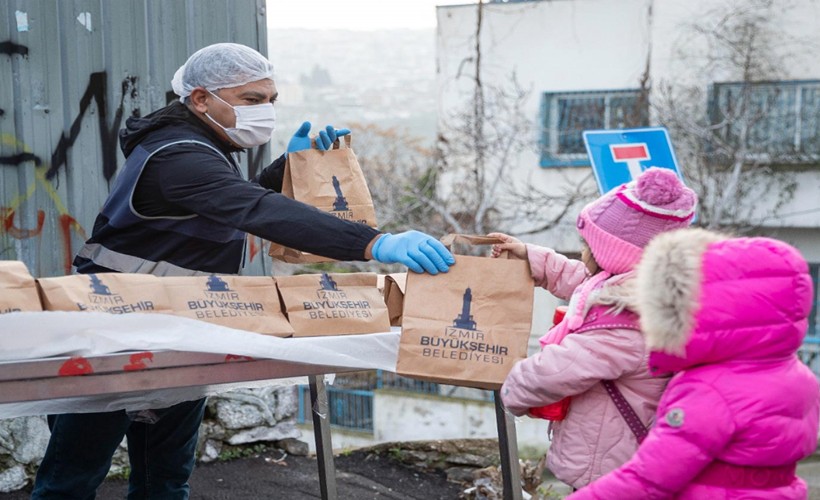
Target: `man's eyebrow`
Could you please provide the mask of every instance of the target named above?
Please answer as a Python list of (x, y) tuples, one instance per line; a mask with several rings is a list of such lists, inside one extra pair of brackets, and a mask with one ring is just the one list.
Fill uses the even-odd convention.
[[(260, 100), (265, 100), (269, 98), (266, 94), (256, 91), (249, 90), (241, 93), (239, 96), (241, 98), (254, 98)], [(275, 99), (278, 95), (278, 91), (273, 97)]]

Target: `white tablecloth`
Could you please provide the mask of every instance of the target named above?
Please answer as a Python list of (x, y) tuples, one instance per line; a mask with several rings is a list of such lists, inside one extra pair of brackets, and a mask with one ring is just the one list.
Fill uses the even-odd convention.
[[(129, 351), (174, 351), (228, 354), (343, 368), (395, 370), (400, 333), (398, 329), (382, 333), (325, 337), (277, 338), (170, 315), (137, 313), (124, 315), (80, 312), (21, 312), (0, 315), (0, 369), (8, 373), (19, 362), (69, 356), (82, 356), (88, 358)], [(196, 387), (177, 388), (113, 395), (80, 397), (58, 400), (0, 404), (0, 418), (49, 413), (107, 411), (117, 409), (135, 410), (160, 407), (240, 387), (259, 386), (261, 382), (248, 382)], [(305, 383), (305, 376), (297, 379), (281, 379), (278, 384)]]

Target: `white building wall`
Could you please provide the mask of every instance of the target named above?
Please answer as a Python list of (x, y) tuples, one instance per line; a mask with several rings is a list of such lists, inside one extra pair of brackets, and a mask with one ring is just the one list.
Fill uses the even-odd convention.
[[(494, 439), (498, 437), (493, 403), (471, 399), (377, 389), (374, 393), (373, 410), (373, 433), (339, 429), (333, 429), (331, 440), (334, 451), (365, 447), (388, 442), (421, 441), (444, 439)], [(522, 456), (533, 457), (546, 452), (549, 446), (547, 438), (548, 421), (524, 417), (515, 419), (518, 448)], [(312, 424), (304, 424), (299, 426), (303, 433), (301, 439), (308, 444), (311, 452), (315, 452), (315, 443), (311, 436)]]
[[(375, 391), (374, 404), (374, 439), (379, 442), (445, 439), (498, 438), (494, 405), (490, 402), (422, 394), (409, 394), (405, 392), (382, 391)], [(516, 430), (519, 449), (536, 450), (543, 453), (548, 448), (547, 435), (547, 421), (520, 417), (516, 422)]]
[[(538, 144), (540, 131), (538, 125), (541, 94), (546, 91), (550, 92), (636, 88), (647, 59), (648, 26), (646, 19), (648, 4), (647, 0), (555, 0), (542, 2), (484, 5), (481, 32), (481, 77), (486, 86), (504, 86), (514, 73), (523, 88), (532, 89), (524, 107), (527, 118), (533, 122), (532, 143)], [(437, 49), (438, 71), (437, 80), (440, 124), (461, 110), (472, 96), (473, 86), (475, 37), (477, 10), (475, 4), (438, 8)], [(549, 192), (560, 190), (564, 182), (579, 183), (585, 179), (591, 183), (591, 171), (587, 168), (542, 169), (539, 165), (539, 153), (534, 149), (521, 154), (511, 175), (524, 178), (533, 173), (532, 183), (539, 189)], [(531, 240), (565, 251), (579, 251), (579, 242), (573, 223), (560, 230)], [(511, 232), (514, 228), (497, 228)]]
[[(733, 75), (704, 73), (704, 59), (709, 49), (703, 37), (693, 36), (691, 25), (725, 4), (724, 0), (551, 0), (543, 1), (483, 5), (481, 34), (481, 78), (485, 86), (503, 86), (514, 72), (523, 88), (532, 89), (524, 107), (527, 119), (532, 121), (532, 150), (520, 154), (510, 175), (522, 179), (530, 179), (534, 186), (546, 192), (557, 192), (568, 184), (595, 183), (589, 167), (542, 168), (539, 164), (540, 110), (542, 93), (549, 92), (638, 89), (643, 75), (649, 69), (650, 101), (663, 83), (696, 84), (706, 90), (711, 82), (738, 80)], [(437, 13), (437, 87), (440, 132), (445, 132), (448, 121), (470, 101), (474, 87), (477, 5), (438, 6)], [(793, 199), (780, 210), (781, 218), (771, 219), (772, 208), (763, 192), (755, 214), (756, 219), (777, 230), (776, 234), (796, 245), (812, 263), (820, 260), (820, 179), (817, 171), (797, 173), (798, 187)], [(795, 79), (820, 79), (820, 58), (816, 57), (820, 46), (820, 3), (810, 0), (789, 1), (791, 8), (782, 10), (774, 23), (794, 38), (809, 41), (801, 51), (786, 45), (778, 49), (790, 54), (781, 61), (785, 66), (785, 77)], [(574, 212), (563, 225), (549, 232), (527, 237), (527, 241), (546, 245), (561, 251), (579, 251), (579, 239), (574, 229)], [(559, 302), (543, 290), (537, 290), (530, 353), (537, 349), (537, 338), (550, 326), (552, 311)], [(515, 226), (496, 230), (515, 232)], [(690, 56), (685, 59), (679, 57), (682, 49)], [(687, 166), (681, 165), (685, 178)], [(793, 228), (815, 229), (802, 231)]]
[[(724, 71), (705, 72), (708, 48), (704, 37), (693, 34), (692, 25), (717, 11), (725, 2), (717, 0), (553, 0), (531, 2), (484, 5), (481, 32), (481, 76), (485, 85), (502, 85), (514, 73), (523, 87), (532, 89), (524, 111), (533, 123), (532, 142), (537, 145), (540, 130), (539, 117), (541, 95), (545, 92), (583, 91), (617, 89), (636, 89), (648, 65), (652, 92), (668, 83), (700, 85), (704, 90), (713, 82), (738, 80), (740, 76)], [(438, 7), (438, 104), (441, 123), (461, 109), (472, 96), (477, 5), (458, 5)], [(782, 26), (784, 35), (772, 50), (782, 53), (783, 79), (820, 79), (820, 58), (816, 57), (820, 44), (820, 4), (809, 0), (797, 0), (778, 11), (772, 26)], [(793, 200), (781, 209), (782, 219), (766, 219), (772, 210), (762, 199), (756, 217), (767, 225), (778, 227), (819, 227), (820, 209), (820, 176), (815, 172), (798, 173), (798, 189)], [(533, 173), (533, 183), (543, 190), (558, 189), (564, 182), (579, 182), (590, 175), (586, 167), (540, 168), (537, 150), (519, 155), (514, 175), (525, 177)], [(578, 241), (568, 226), (533, 240), (567, 251), (578, 250)], [(820, 243), (812, 238), (810, 246)]]
[[(653, 89), (668, 85), (696, 85), (704, 89), (714, 82), (740, 81), (741, 75), (725, 70), (707, 71), (709, 50), (702, 37), (693, 36), (692, 24), (697, 21), (701, 22), (727, 2), (720, 0), (653, 1), (651, 27), (651, 72)], [(770, 25), (779, 32), (770, 50), (779, 55), (778, 68), (783, 73), (777, 77), (781, 80), (820, 80), (820, 60), (817, 56), (820, 45), (820, 4), (810, 0), (782, 1), (782, 8), (775, 11)], [(778, 210), (779, 217), (772, 217), (772, 205), (766, 202), (768, 186), (761, 186), (760, 201), (751, 219), (771, 228), (786, 228), (778, 234), (789, 234), (788, 228), (820, 228), (820, 174), (816, 171), (796, 172), (797, 189), (793, 198)], [(809, 237), (803, 236), (792, 241), (810, 261), (818, 262), (817, 249), (820, 244), (820, 233)]]
[[(691, 29), (694, 22), (702, 22), (730, 4), (744, 5), (737, 0), (665, 0), (652, 2), (652, 8), (652, 71), (653, 83), (677, 82), (698, 83), (704, 87), (714, 81), (739, 80), (738, 75), (728, 71), (708, 73), (702, 71), (706, 64), (709, 51), (704, 38), (696, 36)], [(770, 48), (788, 58), (780, 61), (784, 73), (781, 79), (820, 79), (820, 60), (815, 56), (820, 44), (820, 36), (817, 31), (820, 24), (820, 6), (814, 0), (786, 0), (779, 3), (782, 8), (774, 10), (770, 25), (781, 34)], [(680, 57), (683, 51), (688, 56), (684, 59)], [(610, 2), (616, 0), (600, 0)]]

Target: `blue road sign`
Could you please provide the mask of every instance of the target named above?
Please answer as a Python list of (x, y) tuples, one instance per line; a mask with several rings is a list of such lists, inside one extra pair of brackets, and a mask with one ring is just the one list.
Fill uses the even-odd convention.
[(651, 128), (583, 131), (583, 137), (599, 188), (602, 194), (637, 177), (643, 171), (652, 166), (672, 169), (682, 179), (667, 130), (661, 126)]

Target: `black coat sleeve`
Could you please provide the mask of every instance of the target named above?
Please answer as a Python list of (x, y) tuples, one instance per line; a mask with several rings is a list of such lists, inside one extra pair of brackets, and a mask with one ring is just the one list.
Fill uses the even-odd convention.
[(274, 160), (271, 164), (260, 172), (253, 180), (253, 181), (266, 188), (277, 192), (281, 192), (282, 188), (286, 159), (284, 155), (282, 155)]
[(192, 144), (163, 150), (146, 165), (146, 169), (153, 169), (158, 181), (155, 193), (169, 207), (169, 211), (193, 213), (289, 247), (338, 260), (364, 260), (364, 252), (370, 241), (381, 233), (367, 225), (342, 220), (308, 205), (288, 198), (263, 186), (246, 180), (217, 153), (205, 147)]

